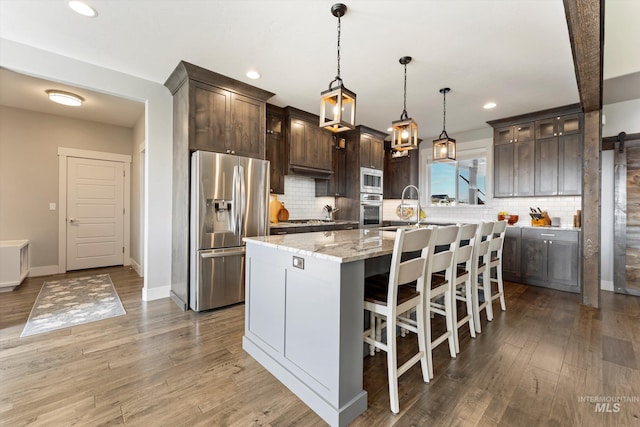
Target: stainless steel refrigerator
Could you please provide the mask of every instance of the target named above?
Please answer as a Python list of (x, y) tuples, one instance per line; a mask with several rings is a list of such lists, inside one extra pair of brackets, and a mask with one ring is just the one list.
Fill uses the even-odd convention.
[(241, 238), (267, 235), (269, 225), (268, 214), (269, 192), (269, 161), (203, 151), (195, 151), (192, 155), (191, 182), (190, 255), (190, 278), (189, 305), (192, 310), (199, 311), (220, 307), (244, 301), (245, 245)]

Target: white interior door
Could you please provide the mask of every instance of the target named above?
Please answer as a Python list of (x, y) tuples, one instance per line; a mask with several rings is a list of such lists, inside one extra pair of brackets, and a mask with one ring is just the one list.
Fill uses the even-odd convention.
[(120, 162), (69, 157), (67, 163), (67, 270), (85, 269), (123, 264), (124, 256), (124, 164)]

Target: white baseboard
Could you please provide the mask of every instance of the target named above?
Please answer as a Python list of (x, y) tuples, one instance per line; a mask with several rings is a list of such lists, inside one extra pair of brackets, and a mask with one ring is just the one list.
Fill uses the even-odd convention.
[(28, 277), (36, 277), (50, 275), (59, 274), (58, 265), (51, 265), (49, 266), (30, 267)]
[(156, 287), (152, 288), (143, 287), (142, 292), (142, 297), (143, 301), (150, 301), (170, 297), (171, 286)]
[(613, 281), (609, 281), (601, 280), (601, 290), (605, 290), (607, 291), (614, 292), (614, 288)]
[(135, 261), (135, 260), (131, 258), (130, 261), (130, 265), (139, 276), (140, 277), (144, 277), (143, 273), (143, 269), (140, 264)]

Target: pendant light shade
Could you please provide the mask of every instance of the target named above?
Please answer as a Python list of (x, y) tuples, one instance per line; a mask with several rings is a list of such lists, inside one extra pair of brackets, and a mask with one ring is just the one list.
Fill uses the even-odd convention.
[(392, 121), (392, 135), (391, 146), (392, 150), (401, 151), (413, 149), (418, 149), (418, 124), (411, 118), (409, 118), (406, 109), (406, 85), (407, 77), (406, 66), (411, 62), (412, 58), (409, 56), (405, 56), (399, 59), (400, 64), (404, 65), (404, 108), (399, 121)]
[(450, 88), (443, 88), (438, 91), (443, 94), (443, 130), (439, 136), (439, 138), (433, 141), (433, 161), (454, 161), (456, 158), (456, 140), (449, 137), (446, 131), (446, 95), (450, 90)]
[(325, 128), (333, 132), (340, 132), (355, 129), (356, 103), (356, 94), (344, 87), (343, 82), (340, 76), (340, 46), (341, 18), (346, 13), (347, 9), (346, 5), (338, 3), (332, 6), (331, 11), (332, 15), (338, 18), (337, 66), (337, 75), (329, 84), (329, 88), (321, 93), (320, 122), (320, 127)]

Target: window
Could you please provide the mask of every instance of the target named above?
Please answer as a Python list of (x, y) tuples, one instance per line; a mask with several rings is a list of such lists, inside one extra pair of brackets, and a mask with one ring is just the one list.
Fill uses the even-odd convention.
[(486, 203), (486, 157), (474, 157), (453, 162), (440, 162), (430, 163), (429, 168), (429, 195), (431, 205), (448, 206), (473, 205), (482, 205)]

